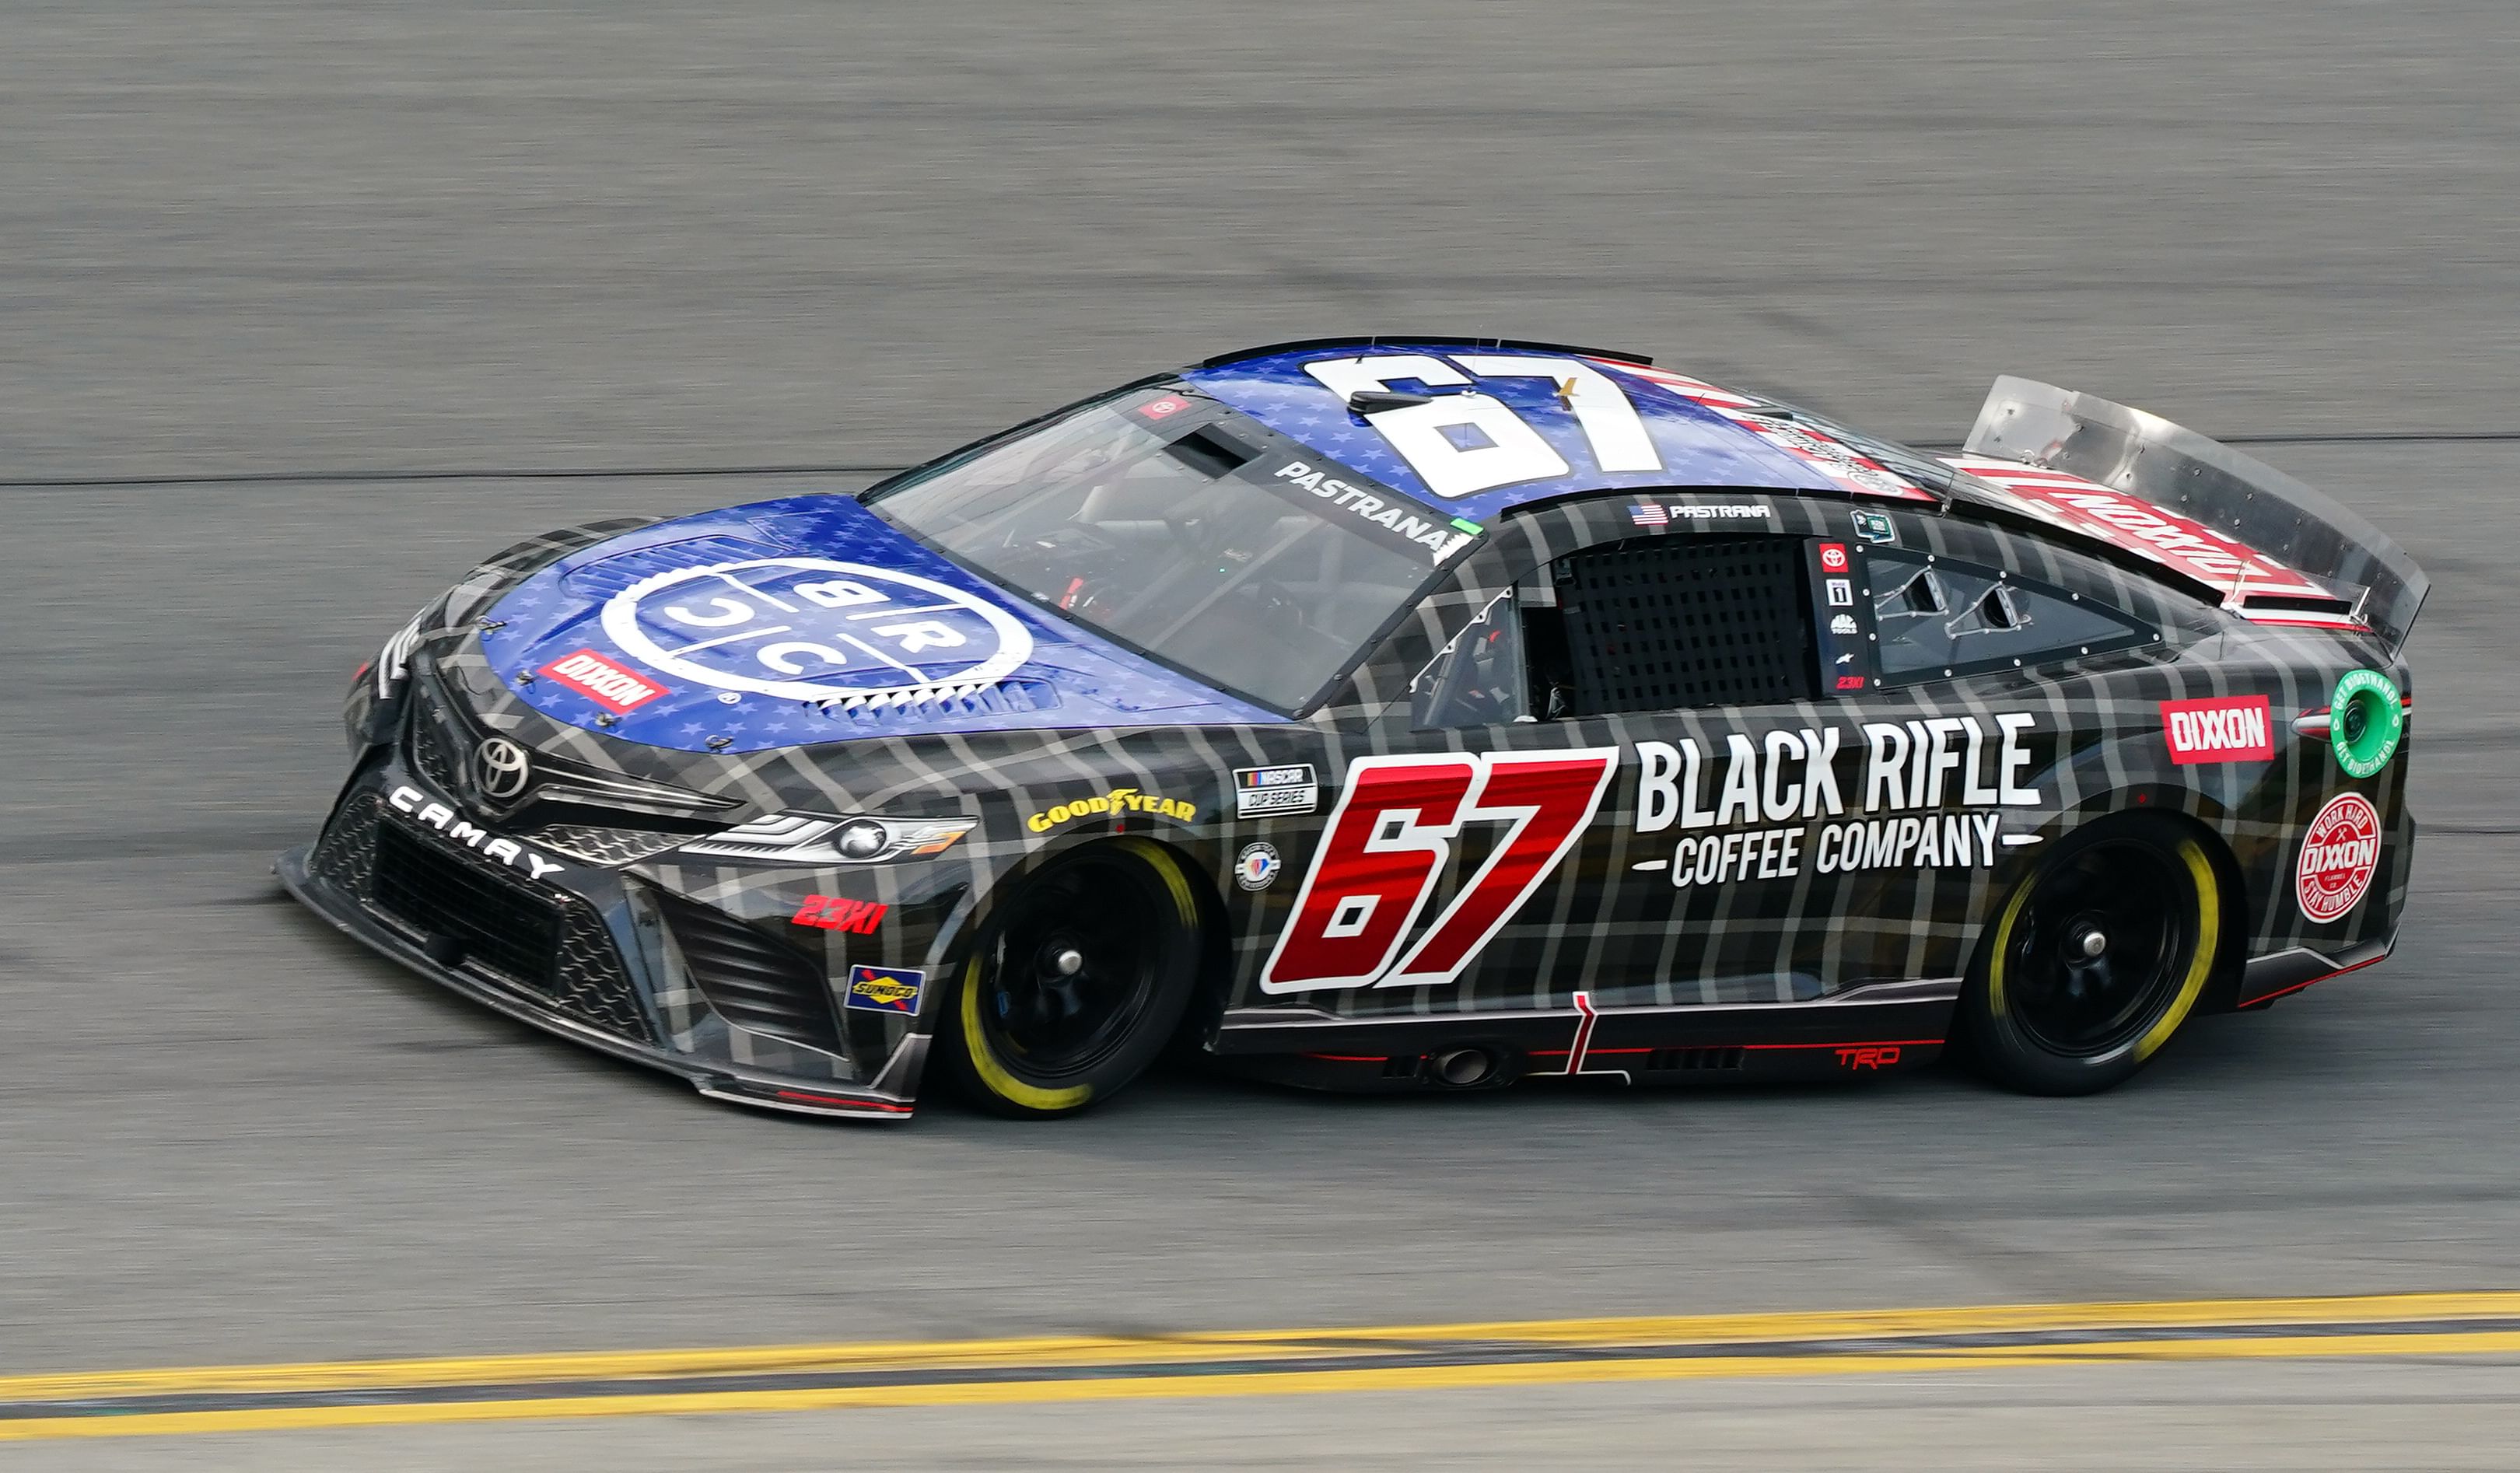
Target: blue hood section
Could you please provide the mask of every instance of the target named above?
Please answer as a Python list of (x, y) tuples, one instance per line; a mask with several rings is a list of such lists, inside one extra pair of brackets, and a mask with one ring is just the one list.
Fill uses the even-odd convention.
[[(1567, 494), (1646, 487), (1834, 491), (1837, 484), (1753, 431), (1610, 359), (1517, 348), (1375, 342), (1350, 345), (1317, 345), (1190, 370), (1184, 379), (1228, 405), (1335, 461), (1459, 516), (1483, 522), (1517, 505)], [(1394, 392), (1434, 396), (1470, 394), (1501, 402), (1511, 415), (1501, 428), (1519, 438), (1518, 420), (1555, 454), (1556, 469), (1446, 497), (1393, 438), (1399, 420), (1350, 414), (1346, 400), (1306, 366), (1356, 359)], [(1609, 445), (1607, 458), (1627, 469), (1604, 469), (1604, 445), (1583, 425), (1576, 398), (1559, 393), (1566, 380), (1547, 368), (1570, 361), (1606, 379), (1623, 394), (1644, 438)], [(1418, 457), (1453, 458), (1430, 435), (1447, 432), (1452, 450), (1473, 452), (1496, 437), (1474, 430), (1431, 431), (1418, 437)]]
[(1281, 723), (1284, 718), (1221, 693), (1044, 613), (914, 542), (848, 497), (806, 495), (671, 519), (581, 550), (531, 575), (490, 608), (481, 647), (502, 684), (548, 717), (611, 736), (681, 751), (737, 753), (855, 738), (1004, 730)]

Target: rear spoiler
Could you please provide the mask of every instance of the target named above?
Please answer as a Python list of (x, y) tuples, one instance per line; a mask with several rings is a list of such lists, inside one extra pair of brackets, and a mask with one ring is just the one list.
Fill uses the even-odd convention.
[[(2093, 483), (2149, 504), (2203, 535), (2258, 555), (2221, 582), (2226, 604), (2242, 613), (2317, 603), (2285, 589), (2286, 582), (2306, 593), (2294, 572), (2318, 581), (2393, 649), (2405, 643), (2430, 583), (2409, 555), (2356, 513), (2270, 466), (2156, 416), (2095, 397), (2009, 376), (1997, 379), (1970, 432), (1959, 469), (2000, 484), (2008, 479), (1997, 466), (1979, 469), (1968, 461), (2008, 463), (2032, 475)], [(2153, 538), (2140, 531), (2113, 539), (2137, 546)], [(2196, 566), (2180, 571), (2200, 580)]]

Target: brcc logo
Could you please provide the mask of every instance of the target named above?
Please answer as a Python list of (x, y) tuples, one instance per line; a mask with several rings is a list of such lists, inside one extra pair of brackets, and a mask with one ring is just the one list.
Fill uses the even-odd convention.
[(977, 596), (924, 577), (859, 564), (813, 558), (779, 558), (673, 569), (640, 581), (611, 598), (602, 613), (604, 629), (625, 653), (647, 665), (709, 687), (805, 700), (835, 700), (850, 708), (881, 699), (969, 693), (1005, 678), (1030, 658), (1033, 641), (1022, 622)]

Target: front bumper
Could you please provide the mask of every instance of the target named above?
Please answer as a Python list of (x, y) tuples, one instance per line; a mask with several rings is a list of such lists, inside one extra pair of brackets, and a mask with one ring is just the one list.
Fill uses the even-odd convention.
[[(534, 851), (465, 822), (459, 808), (395, 756), (367, 767), (351, 781), (316, 843), (281, 855), (276, 871), (292, 895), (349, 936), (445, 988), (553, 1035), (684, 1078), (704, 1094), (761, 1108), (856, 1119), (909, 1119), (926, 1049), (926, 1033), (842, 1009), (838, 997), (825, 997), (835, 1024), (827, 1049), (738, 1026), (711, 1006), (652, 886), (606, 865), (505, 858)], [(467, 911), (498, 915), (499, 925), (472, 930)], [(434, 826), (422, 819), (453, 814)]]

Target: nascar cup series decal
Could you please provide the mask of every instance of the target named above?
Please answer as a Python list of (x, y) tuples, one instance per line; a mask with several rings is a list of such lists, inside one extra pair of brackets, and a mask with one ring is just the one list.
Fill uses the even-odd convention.
[(837, 560), (800, 557), (751, 559), (672, 570), (644, 579), (612, 597), (602, 610), (603, 629), (628, 656), (670, 676), (716, 689), (856, 707), (879, 701), (972, 693), (1005, 678), (1031, 657), (1032, 636), (1016, 618), (972, 594), (916, 575)]

